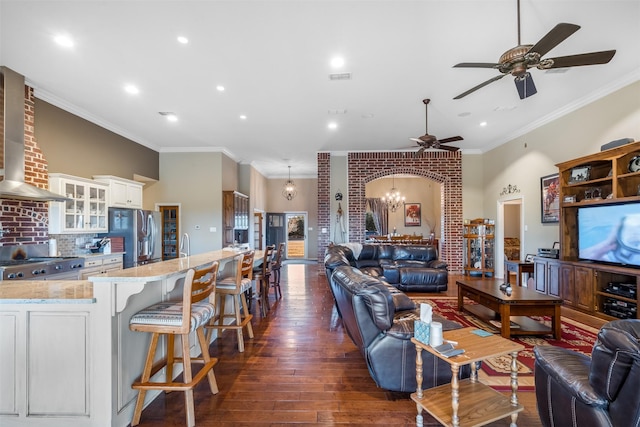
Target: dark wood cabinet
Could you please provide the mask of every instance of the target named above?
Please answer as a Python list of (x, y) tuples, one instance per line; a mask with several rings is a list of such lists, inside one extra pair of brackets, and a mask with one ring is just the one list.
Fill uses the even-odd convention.
[(561, 290), (560, 285), (560, 269), (561, 265), (556, 259), (540, 257), (534, 257), (534, 264), (535, 291), (557, 297), (560, 297)]
[(249, 197), (236, 191), (223, 191), (223, 247), (232, 245), (235, 243), (248, 243), (249, 217)]
[[(640, 142), (635, 142), (558, 164), (559, 177), (560, 227), (560, 265), (559, 284), (560, 294), (567, 306), (610, 320), (618, 318), (638, 318), (637, 309), (638, 302), (637, 287), (640, 280), (640, 270), (617, 265), (583, 261), (579, 259), (577, 214), (579, 206), (604, 205), (640, 200), (640, 171), (632, 171), (629, 165), (632, 160), (640, 157)], [(540, 279), (542, 283), (538, 284), (539, 270), (536, 266), (536, 288), (546, 285), (545, 291), (549, 292), (549, 279)], [(574, 174), (578, 170), (589, 170), (585, 178), (575, 179)]]

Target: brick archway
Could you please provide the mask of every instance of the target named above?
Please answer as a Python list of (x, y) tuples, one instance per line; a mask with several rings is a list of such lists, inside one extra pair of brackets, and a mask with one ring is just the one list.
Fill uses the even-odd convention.
[(426, 178), (441, 183), (441, 227), (440, 234), (441, 250), (440, 255), (441, 259), (449, 264), (449, 271), (458, 273), (463, 271), (462, 200), (461, 152), (427, 152), (420, 156), (405, 152), (391, 152), (387, 153), (348, 153), (349, 208), (349, 241), (363, 242), (365, 237), (365, 187), (367, 183), (375, 179), (395, 174), (409, 174)]

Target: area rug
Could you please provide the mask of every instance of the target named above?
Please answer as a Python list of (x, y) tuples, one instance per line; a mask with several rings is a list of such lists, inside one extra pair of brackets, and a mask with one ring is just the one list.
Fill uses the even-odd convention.
[[(534, 386), (533, 372), (535, 360), (533, 350), (535, 346), (549, 345), (567, 348), (590, 356), (597, 336), (598, 329), (586, 325), (563, 317), (561, 323), (562, 334), (560, 340), (554, 339), (551, 335), (543, 337), (535, 336), (519, 336), (511, 339), (525, 346), (525, 349), (518, 354), (518, 384), (520, 390), (533, 390)], [(460, 313), (457, 308), (457, 298), (453, 297), (445, 298), (414, 298), (415, 303), (429, 303), (433, 308), (433, 312), (449, 320), (455, 321), (466, 327), (476, 327), (494, 333), (499, 333), (496, 328), (467, 313)], [(481, 381), (497, 390), (510, 390), (510, 355), (484, 360), (479, 375)], [(533, 317), (531, 318), (550, 325), (550, 318)]]

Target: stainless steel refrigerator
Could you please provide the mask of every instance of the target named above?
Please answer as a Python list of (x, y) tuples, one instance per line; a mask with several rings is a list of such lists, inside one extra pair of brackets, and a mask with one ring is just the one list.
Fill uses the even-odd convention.
[(128, 268), (162, 260), (160, 228), (161, 220), (160, 212), (136, 209), (118, 208), (111, 207), (109, 210), (109, 232), (105, 236), (116, 237), (124, 237), (124, 268)]

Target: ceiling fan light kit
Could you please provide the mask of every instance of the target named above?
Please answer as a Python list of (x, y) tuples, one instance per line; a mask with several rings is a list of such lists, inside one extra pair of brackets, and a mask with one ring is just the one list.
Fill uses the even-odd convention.
[(509, 74), (513, 75), (515, 83), (520, 99), (524, 99), (537, 93), (533, 80), (527, 69), (534, 68), (545, 70), (590, 65), (606, 64), (612, 59), (616, 52), (615, 50), (602, 51), (551, 58), (541, 58), (546, 54), (574, 33), (580, 29), (579, 25), (567, 23), (559, 23), (534, 45), (522, 45), (520, 39), (521, 34), (520, 27), (520, 0), (517, 0), (517, 25), (518, 45), (502, 54), (498, 63), (461, 63), (454, 65), (454, 68), (490, 68), (497, 69), (501, 74), (477, 85), (452, 99), (460, 99)]

